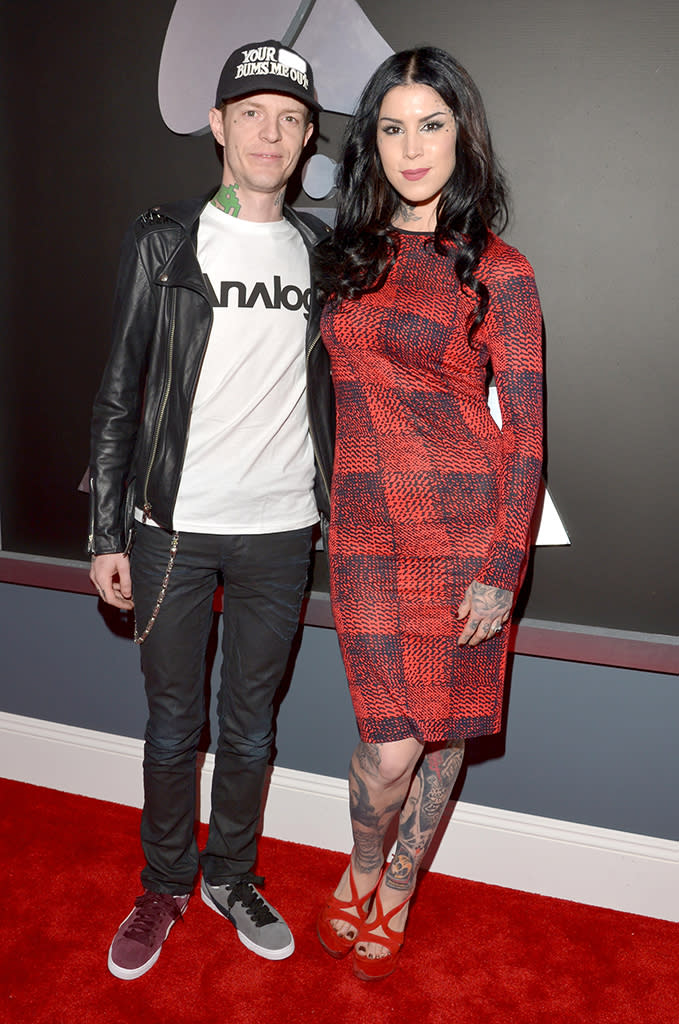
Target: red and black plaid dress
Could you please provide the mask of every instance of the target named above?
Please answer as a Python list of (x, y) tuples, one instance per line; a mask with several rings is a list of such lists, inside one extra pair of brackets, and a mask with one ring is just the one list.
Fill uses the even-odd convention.
[[(431, 234), (399, 231), (399, 253), (385, 283), (377, 292), (326, 306), (322, 321), (323, 337), (330, 354), (337, 405), (337, 435), (329, 542), (330, 588), (337, 631), (361, 738), (367, 742), (387, 742), (413, 736), (423, 742), (490, 734), (500, 730), (508, 629), (473, 648), (456, 646), (462, 627), (456, 611), (471, 580), (515, 591), (521, 579), (542, 460), (541, 314), (533, 270), (520, 253), (493, 235), (476, 273), (489, 289), (491, 305), (472, 349), (467, 342), (467, 321), (475, 299), (461, 290), (451, 259), (435, 253)], [(504, 424), (500, 432), (487, 410), (486, 364), (491, 359)]]

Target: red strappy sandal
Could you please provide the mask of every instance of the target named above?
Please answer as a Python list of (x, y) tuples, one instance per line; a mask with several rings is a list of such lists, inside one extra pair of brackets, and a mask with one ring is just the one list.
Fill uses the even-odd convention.
[[(379, 980), (388, 976), (394, 971), (397, 965), (404, 939), (404, 932), (397, 932), (390, 928), (388, 922), (406, 906), (412, 897), (412, 893), (400, 904), (388, 912), (384, 912), (378, 890), (375, 899), (376, 919), (368, 924), (364, 921), (354, 942), (353, 963), (354, 974), (360, 979), (366, 981)], [(387, 955), (376, 958), (367, 957), (358, 951), (357, 946), (364, 943), (376, 943), (388, 949)], [(382, 929), (384, 934), (377, 933), (378, 928)]]
[[(344, 957), (352, 950), (369, 911), (363, 908), (371, 899), (381, 880), (382, 873), (374, 889), (361, 897), (358, 894), (353, 875), (353, 867), (350, 860), (349, 871), (349, 879), (351, 890), (351, 900), (343, 901), (332, 894), (321, 909), (317, 919), (317, 932), (320, 943), (329, 955), (337, 959)], [(345, 935), (340, 935), (330, 923), (334, 920), (344, 921), (356, 929), (356, 937), (352, 939)], [(348, 911), (354, 910), (353, 914)]]

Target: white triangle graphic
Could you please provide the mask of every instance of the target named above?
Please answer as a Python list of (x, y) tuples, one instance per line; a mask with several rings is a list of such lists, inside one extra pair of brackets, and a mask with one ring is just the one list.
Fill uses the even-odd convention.
[[(536, 504), (536, 512), (533, 523), (533, 542), (537, 545), (567, 545), (571, 543), (567, 533), (543, 479), (541, 483)], [(489, 389), (488, 404), (491, 414), (497, 425), (501, 428), (502, 420), (496, 387), (492, 385)]]

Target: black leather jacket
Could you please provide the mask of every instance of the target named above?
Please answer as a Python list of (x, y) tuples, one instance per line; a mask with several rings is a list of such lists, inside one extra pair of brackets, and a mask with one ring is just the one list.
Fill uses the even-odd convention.
[[(135, 505), (144, 508), (157, 523), (170, 530), (185, 454), (189, 420), (195, 391), (212, 324), (212, 307), (196, 254), (198, 219), (215, 190), (201, 198), (161, 206), (148, 211), (134, 222), (124, 240), (115, 299), (112, 349), (93, 408), (90, 468), (90, 525), (88, 549), (92, 555), (128, 551), (131, 542)], [(322, 521), (329, 516), (329, 496), (334, 438), (334, 406), (328, 356), (320, 340), (319, 309), (313, 291), (306, 336), (307, 402), (309, 425), (316, 463), (315, 495)], [(284, 215), (299, 231), (309, 251), (328, 231), (319, 219), (285, 207)]]

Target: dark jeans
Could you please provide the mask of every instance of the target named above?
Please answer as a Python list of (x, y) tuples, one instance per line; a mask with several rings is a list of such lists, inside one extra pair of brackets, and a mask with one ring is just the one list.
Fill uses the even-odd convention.
[[(273, 736), (273, 700), (286, 666), (299, 618), (310, 555), (311, 527), (277, 534), (225, 536), (182, 533), (167, 591), (153, 628), (140, 649), (149, 710), (144, 749), (144, 804), (140, 834), (146, 861), (141, 877), (145, 889), (177, 895), (191, 891), (199, 864), (195, 832), (197, 750), (206, 715), (204, 683), (207, 644), (213, 619), (213, 595), (221, 573), (224, 583), (223, 662), (218, 702), (219, 735), (215, 760), (208, 842), (199, 860), (207, 882), (215, 885), (238, 879), (251, 870), (255, 859), (257, 826)], [(143, 631), (153, 611), (169, 557), (170, 534), (153, 526), (138, 525), (130, 561), (138, 630)]]

